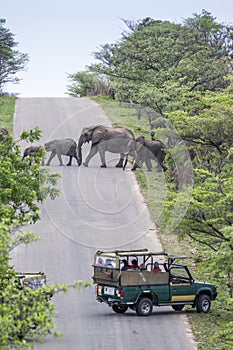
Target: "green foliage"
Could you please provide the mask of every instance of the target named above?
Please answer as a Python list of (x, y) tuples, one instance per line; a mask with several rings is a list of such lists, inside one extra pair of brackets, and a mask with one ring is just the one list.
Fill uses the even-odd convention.
[(1, 18), (0, 23), (0, 96), (3, 92), (3, 89), (5, 84), (9, 82), (13, 83), (17, 83), (21, 80), (15, 75), (19, 72), (25, 69), (25, 67), (28, 61), (28, 55), (21, 53), (15, 49), (17, 46), (19, 44), (15, 42), (14, 38), (14, 34), (11, 33), (10, 30), (5, 27), (5, 20)]
[[(95, 53), (95, 58), (101, 62), (88, 68), (99, 74), (103, 74), (110, 79), (115, 95), (120, 101), (131, 102), (150, 107), (163, 115), (174, 110), (183, 109), (190, 113), (197, 112), (196, 107), (198, 92), (213, 91), (226, 88), (228, 84), (226, 77), (232, 73), (232, 26), (219, 24), (211, 14), (204, 10), (199, 14), (189, 18), (180, 24), (148, 18), (136, 23), (124, 20), (130, 31), (122, 34), (122, 38), (114, 44), (103, 45), (99, 51)], [(194, 106), (189, 105), (194, 102)]]
[(79, 97), (103, 95), (109, 95), (111, 94), (111, 90), (109, 89), (107, 80), (100, 76), (96, 74), (89, 71), (82, 71), (72, 74), (68, 74), (68, 78), (71, 82), (72, 84), (67, 86), (68, 92), (68, 94), (75, 97)]
[[(11, 136), (7, 136), (0, 144), (0, 185), (1, 189), (0, 196), (0, 219), (8, 220), (9, 224), (11, 223), (16, 219), (20, 225), (23, 225), (33, 223), (39, 219), (39, 211), (37, 203), (43, 201), (49, 194), (53, 197), (59, 192), (53, 188), (58, 179), (58, 175), (50, 174), (47, 170), (40, 167), (42, 155), (38, 154), (35, 158), (35, 161), (31, 166), (28, 160), (22, 162), (21, 152), (20, 148)], [(31, 130), (28, 134), (24, 131), (22, 137), (29, 140), (38, 139), (40, 133), (39, 130), (35, 130), (35, 134)]]
[[(233, 244), (232, 219), (232, 157), (233, 153), (232, 138), (233, 123), (232, 106), (232, 84), (226, 90), (216, 93), (209, 93), (203, 96), (199, 95), (198, 100), (202, 107), (202, 114), (190, 116), (186, 111), (172, 111), (164, 121), (170, 121), (189, 149), (195, 176), (193, 195), (185, 217), (173, 232), (167, 233), (166, 229), (171, 224), (171, 214), (176, 206), (178, 186), (177, 175), (173, 168), (174, 162), (170, 154), (166, 154), (166, 165), (170, 168), (165, 174), (147, 173), (144, 168), (135, 172), (137, 179), (150, 211), (152, 219), (157, 225), (165, 250), (178, 253), (192, 255), (195, 262), (195, 277), (201, 280), (207, 280), (218, 285), (218, 298), (213, 304), (210, 314), (205, 315), (187, 310), (188, 315), (200, 350), (209, 350), (214, 348), (220, 350), (231, 349), (233, 345), (232, 322), (233, 260), (232, 248)], [(147, 113), (141, 113), (139, 119), (136, 109), (126, 107), (129, 106), (98, 97), (94, 100), (99, 102), (110, 119), (115, 124), (126, 126), (133, 130), (137, 136), (143, 132), (146, 138), (150, 137), (150, 125)], [(166, 134), (173, 139), (162, 126), (154, 129), (157, 138), (162, 138)], [(154, 120), (155, 125), (161, 117)], [(165, 123), (157, 124), (161, 126)], [(175, 143), (173, 147), (175, 152)]]
[[(200, 15), (196, 14), (179, 24), (147, 18), (139, 22), (124, 21), (130, 31), (123, 34), (116, 44), (105, 44), (94, 56), (101, 63), (89, 67), (91, 71), (106, 75), (109, 79), (117, 99), (131, 106), (133, 110), (127, 112), (123, 104), (114, 109), (114, 104), (99, 100), (107, 114), (114, 123), (131, 128), (137, 136), (142, 133), (148, 138), (151, 128), (155, 133), (155, 138), (162, 140), (167, 147), (166, 162), (168, 169), (163, 178), (153, 174), (145, 174), (144, 169), (135, 172), (154, 221), (160, 230), (161, 237), (166, 236), (163, 240), (170, 249), (172, 245), (169, 238), (179, 232), (179, 239), (184, 242), (188, 241), (188, 251), (194, 253), (197, 274), (200, 279), (206, 279), (206, 275), (219, 286), (219, 296), (213, 309), (207, 319), (190, 313), (190, 317), (200, 349), (231, 349), (233, 345), (232, 323), (233, 269), (233, 197), (232, 193), (233, 179), (233, 143), (232, 139), (233, 123), (233, 95), (232, 70), (233, 26), (218, 23), (211, 14), (204, 10)], [(195, 183), (191, 194), (191, 184), (192, 172), (189, 166), (191, 157)], [(187, 213), (181, 222), (177, 220), (180, 214), (179, 210)], [(189, 150), (190, 159), (186, 152), (181, 151), (182, 147)]]
[(53, 303), (51, 303), (50, 296), (60, 292), (67, 293), (70, 288), (80, 290), (86, 287), (90, 287), (90, 283), (84, 283), (81, 281), (76, 281), (71, 285), (63, 284), (59, 284), (48, 287), (43, 287), (36, 290), (31, 290), (30, 288), (21, 286), (14, 272), (8, 270), (7, 277), (3, 278), (0, 274), (0, 284), (3, 288), (0, 295), (1, 304), (0, 305), (0, 329), (5, 331), (0, 331), (0, 343), (1, 349), (5, 349), (9, 348), (9, 343), (15, 349), (27, 348), (32, 349), (34, 348), (32, 344), (27, 341), (37, 340), (43, 342), (45, 336), (52, 333), (56, 336), (62, 336), (61, 333), (55, 330), (55, 326), (53, 320), (53, 316), (55, 312), (55, 308)]
[(17, 142), (8, 134), (0, 144), (0, 255), (0, 349), (6, 349), (10, 348), (19, 349), (34, 349), (33, 345), (28, 341), (37, 339), (42, 342), (45, 336), (52, 333), (55, 337), (61, 335), (55, 328), (53, 321), (53, 316), (56, 310), (50, 300), (50, 296), (56, 293), (61, 292), (67, 293), (70, 288), (79, 290), (90, 286), (89, 282), (76, 281), (69, 285), (65, 284), (58, 284), (33, 290), (20, 284), (13, 267), (10, 266), (10, 260), (9, 255), (10, 251), (20, 244), (25, 243), (29, 243), (39, 238), (31, 232), (23, 230), (24, 226), (34, 223), (40, 219), (40, 212), (38, 207), (38, 203), (42, 202), (48, 197), (55, 199), (59, 193), (55, 187), (60, 176), (57, 174), (51, 174), (48, 169), (41, 168), (41, 163), (44, 153), (43, 149), (33, 155), (33, 163), (30, 165), (30, 159), (26, 158), (22, 161), (21, 150), (17, 143), (22, 139), (31, 143), (40, 139), (41, 131), (37, 128), (34, 130), (24, 131)]

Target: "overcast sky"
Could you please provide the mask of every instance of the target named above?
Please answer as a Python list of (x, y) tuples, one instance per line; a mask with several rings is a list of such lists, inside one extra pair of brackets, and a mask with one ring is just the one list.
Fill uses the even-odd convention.
[(85, 70), (85, 66), (94, 62), (93, 52), (97, 50), (103, 44), (116, 42), (126, 28), (121, 19), (138, 20), (147, 17), (175, 22), (181, 22), (195, 13), (200, 14), (203, 9), (209, 11), (217, 20), (228, 24), (233, 23), (233, 0), (144, 0), (140, 1), (132, 0), (97, 0), (93, 1), (69, 0), (64, 1), (52, 0), (0, 0), (0, 17), (6, 19), (6, 27), (15, 35), (15, 39), (19, 44), (17, 48), (20, 52), (28, 54), (30, 59), (27, 70), (19, 75), (23, 80), (18, 85), (7, 85), (8, 92), (18, 93), (20, 97), (55, 97), (66, 96), (68, 82), (67, 73), (74, 73), (81, 70)]

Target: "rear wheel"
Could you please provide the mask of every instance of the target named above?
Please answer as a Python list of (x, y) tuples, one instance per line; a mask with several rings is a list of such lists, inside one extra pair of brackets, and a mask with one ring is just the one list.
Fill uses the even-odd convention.
[(173, 310), (177, 311), (181, 311), (184, 307), (184, 305), (172, 305)]
[(148, 298), (142, 298), (138, 303), (136, 307), (136, 311), (139, 316), (147, 316), (151, 315), (153, 309), (153, 305), (152, 301)]
[(198, 313), (208, 313), (210, 309), (211, 305), (211, 303), (210, 299), (208, 295), (204, 295), (204, 294), (199, 296), (197, 301), (196, 304), (196, 308)]
[(123, 305), (113, 305), (112, 308), (113, 311), (117, 313), (125, 313), (127, 311), (128, 307), (129, 306)]

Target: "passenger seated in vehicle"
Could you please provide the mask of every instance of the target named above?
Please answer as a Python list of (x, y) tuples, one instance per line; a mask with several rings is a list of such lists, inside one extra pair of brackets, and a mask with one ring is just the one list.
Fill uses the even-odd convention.
[(139, 267), (141, 271), (146, 270), (147, 270), (147, 269), (144, 263), (142, 263), (142, 265), (141, 263)]
[(159, 265), (157, 261), (154, 263), (153, 270), (151, 270), (155, 273), (161, 271), (161, 267), (160, 269)]
[(104, 266), (104, 262), (102, 258), (100, 257), (99, 256), (97, 264), (100, 266)]
[(123, 271), (131, 268), (126, 259), (123, 259), (122, 262), (124, 264), (121, 269), (121, 271)]
[(135, 269), (139, 269), (138, 263), (136, 259), (133, 259), (131, 262), (130, 268)]

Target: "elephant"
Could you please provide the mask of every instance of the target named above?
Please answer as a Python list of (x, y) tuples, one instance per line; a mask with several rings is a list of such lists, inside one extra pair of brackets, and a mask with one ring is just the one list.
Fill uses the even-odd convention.
[[(31, 146), (27, 148), (24, 151), (23, 155), (22, 160), (24, 160), (24, 158), (29, 156), (38, 151), (42, 148), (44, 147), (42, 146)], [(44, 156), (42, 159), (42, 165), (44, 165)], [(31, 160), (30, 163), (31, 165)]]
[(71, 166), (72, 164), (72, 158), (74, 157), (77, 161), (78, 165), (79, 164), (79, 160), (77, 154), (77, 144), (73, 139), (69, 138), (64, 138), (66, 139), (56, 139), (45, 143), (44, 147), (47, 152), (51, 151), (51, 154), (46, 164), (46, 165), (50, 165), (51, 160), (57, 155), (58, 159), (59, 159), (60, 165), (63, 165), (61, 155), (65, 155), (70, 157), (69, 161), (66, 166)]
[(36, 152), (40, 149), (41, 149), (42, 146), (31, 146), (29, 147), (24, 150), (23, 159), (26, 157), (31, 155), (31, 154)]
[(3, 141), (4, 137), (4, 135), (8, 135), (9, 133), (7, 129), (0, 127), (0, 141)]
[(84, 143), (92, 141), (91, 149), (84, 162), (83, 165), (87, 167), (92, 157), (99, 151), (101, 162), (101, 167), (107, 167), (106, 163), (105, 154), (106, 151), (120, 154), (120, 158), (116, 166), (122, 169), (125, 156), (125, 153), (129, 142), (135, 139), (133, 132), (129, 129), (120, 126), (112, 127), (101, 125), (94, 126), (84, 127), (79, 138), (78, 145), (78, 151), (79, 165), (83, 164), (82, 163), (82, 147)]
[[(133, 166), (131, 170), (133, 171), (137, 168), (141, 168), (144, 162), (146, 164), (148, 171), (152, 171), (152, 165), (151, 160), (154, 160), (158, 162), (164, 171), (168, 170), (164, 164), (165, 153), (164, 149), (164, 145), (161, 141), (155, 140), (146, 140), (144, 136), (139, 136), (139, 137), (134, 140), (136, 141), (131, 141), (128, 146), (127, 152), (132, 154), (133, 150), (136, 154), (136, 157), (135, 157)], [(128, 160), (127, 156), (126, 159), (125, 163), (123, 167), (123, 171), (125, 168)]]

